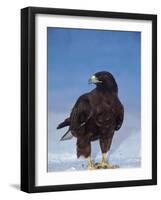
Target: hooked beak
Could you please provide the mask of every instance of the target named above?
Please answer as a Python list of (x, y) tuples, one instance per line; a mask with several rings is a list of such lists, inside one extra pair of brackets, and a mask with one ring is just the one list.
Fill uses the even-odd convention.
[(98, 78), (94, 75), (92, 76), (91, 77), (88, 81), (88, 84), (92, 84), (93, 83), (94, 84), (98, 83), (102, 83), (102, 81), (98, 80)]

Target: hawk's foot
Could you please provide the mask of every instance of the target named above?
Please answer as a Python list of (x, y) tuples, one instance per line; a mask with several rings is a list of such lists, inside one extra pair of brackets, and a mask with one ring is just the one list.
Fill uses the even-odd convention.
[(107, 162), (99, 162), (101, 163), (96, 163), (95, 166), (96, 169), (114, 169), (119, 167), (116, 165), (112, 165)]
[(109, 163), (108, 162), (106, 159), (106, 155), (104, 152), (102, 155), (102, 161), (100, 163), (96, 163), (95, 166), (96, 169), (102, 169), (100, 168), (105, 169), (114, 169), (120, 167), (116, 165), (112, 165)]
[(88, 170), (92, 170), (96, 169), (94, 165), (92, 159), (91, 161), (91, 157), (88, 157), (87, 160), (88, 161), (87, 168)]

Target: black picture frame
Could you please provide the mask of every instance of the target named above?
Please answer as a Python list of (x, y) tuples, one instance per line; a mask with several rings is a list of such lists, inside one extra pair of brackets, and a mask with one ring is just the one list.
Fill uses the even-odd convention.
[[(79, 10), (51, 8), (29, 7), (21, 9), (21, 190), (29, 193), (38, 192), (62, 191), (67, 190), (76, 190), (89, 189), (106, 188), (117, 187), (134, 186), (153, 185), (157, 185), (157, 16), (150, 14), (133, 14), (129, 13), (109, 12), (99, 11)], [(152, 20), (152, 179), (146, 180), (136, 180), (126, 181), (112, 182), (90, 183), (66, 185), (42, 186), (41, 187), (35, 186), (35, 36), (35, 14), (48, 14), (75, 16), (86, 16), (95, 17), (128, 19), (143, 20)]]

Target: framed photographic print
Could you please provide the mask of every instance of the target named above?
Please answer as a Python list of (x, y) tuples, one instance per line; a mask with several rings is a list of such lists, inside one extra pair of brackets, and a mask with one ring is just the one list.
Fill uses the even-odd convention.
[(86, 189), (147, 185), (157, 185), (157, 19), (157, 15), (92, 11), (48, 8), (29, 7), (21, 10), (21, 190), (27, 192), (39, 192)]

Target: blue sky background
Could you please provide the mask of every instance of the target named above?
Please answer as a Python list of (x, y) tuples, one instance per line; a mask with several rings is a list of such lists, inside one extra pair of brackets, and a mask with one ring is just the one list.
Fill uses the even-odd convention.
[(107, 31), (95, 30), (70, 29), (54, 28), (48, 28), (48, 100), (49, 112), (52, 111), (61, 112), (69, 110), (77, 98), (82, 94), (92, 89), (92, 86), (87, 83), (89, 78), (93, 73), (104, 70), (111, 72), (115, 77), (119, 87), (119, 95), (125, 106), (125, 110), (131, 110), (140, 111), (140, 33), (138, 32)]
[[(140, 32), (109, 31), (97, 30), (76, 29), (58, 28), (51, 28), (53, 27), (47, 29), (48, 37), (48, 153), (57, 153), (59, 148), (56, 143), (61, 136), (56, 127), (58, 123), (64, 120), (64, 117), (68, 116), (74, 104), (79, 96), (91, 90), (96, 86), (92, 85), (88, 85), (88, 80), (90, 76), (99, 71), (108, 71), (112, 73), (118, 84), (119, 92), (119, 96), (125, 108), (125, 118), (123, 128), (124, 132), (130, 132), (132, 129), (140, 132), (140, 103), (141, 95), (140, 97), (141, 79), (140, 81), (141, 73), (141, 36)], [(67, 150), (69, 145), (64, 144), (63, 148)]]

